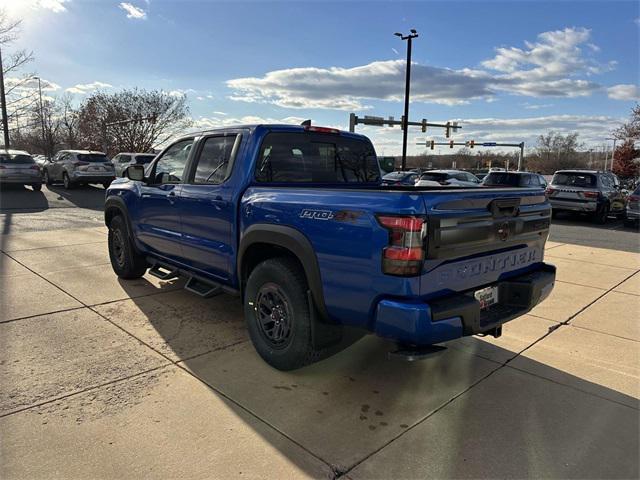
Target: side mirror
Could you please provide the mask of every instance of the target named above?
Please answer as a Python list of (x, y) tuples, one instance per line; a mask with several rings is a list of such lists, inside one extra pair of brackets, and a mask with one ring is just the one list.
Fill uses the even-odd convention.
[(141, 165), (137, 165), (133, 164), (126, 168), (124, 174), (125, 177), (135, 181), (144, 181), (144, 167)]

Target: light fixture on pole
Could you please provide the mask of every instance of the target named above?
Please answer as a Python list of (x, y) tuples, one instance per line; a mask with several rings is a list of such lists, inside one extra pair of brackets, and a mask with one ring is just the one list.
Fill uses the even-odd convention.
[(402, 155), (401, 170), (406, 170), (407, 135), (408, 133), (409, 111), (410, 82), (411, 66), (412, 39), (418, 37), (418, 32), (414, 29), (410, 29), (410, 34), (407, 35), (397, 32), (394, 35), (399, 37), (402, 41), (407, 40), (406, 80), (405, 87), (404, 109), (404, 113), (402, 125), (403, 131), (403, 144)]

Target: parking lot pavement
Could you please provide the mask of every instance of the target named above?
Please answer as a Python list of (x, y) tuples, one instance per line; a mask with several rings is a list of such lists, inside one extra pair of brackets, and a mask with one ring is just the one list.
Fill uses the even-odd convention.
[(443, 355), (418, 363), (386, 360), (389, 344), (370, 335), (323, 362), (292, 372), (278, 372), (262, 362), (249, 343), (238, 299), (226, 294), (203, 300), (181, 289), (180, 281), (161, 282), (149, 276), (133, 281), (118, 281), (108, 265), (104, 227), (71, 230), (19, 233), (0, 236), (0, 437), (0, 478), (258, 477), (297, 478), (556, 477), (637, 478), (640, 383), (638, 323), (640, 264), (635, 253), (549, 242), (546, 259), (558, 266), (558, 280), (552, 296), (530, 313), (504, 326), (502, 338), (468, 337), (451, 343)]

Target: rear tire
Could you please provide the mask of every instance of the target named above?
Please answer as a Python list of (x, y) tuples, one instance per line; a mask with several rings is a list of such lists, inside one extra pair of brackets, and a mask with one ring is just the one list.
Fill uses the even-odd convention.
[(600, 207), (594, 215), (593, 219), (594, 223), (602, 225), (606, 224), (610, 212), (610, 208), (609, 204), (605, 203)]
[(144, 257), (136, 249), (129, 234), (128, 226), (126, 221), (120, 214), (113, 218), (109, 224), (108, 243), (109, 255), (113, 270), (121, 279), (134, 279), (139, 278), (144, 275), (148, 266)]
[(70, 179), (67, 173), (65, 171), (63, 174), (63, 184), (65, 189), (68, 190), (72, 189), (74, 185), (73, 184)]
[(40, 192), (42, 189), (42, 184), (32, 184), (32, 189), (36, 192)]
[(314, 348), (312, 340), (312, 318), (307, 297), (307, 281), (304, 273), (298, 264), (292, 259), (283, 257), (269, 259), (256, 266), (249, 276), (244, 295), (244, 312), (250, 337), (255, 349), (265, 362), (279, 370), (287, 371), (302, 367), (321, 358), (321, 351)]

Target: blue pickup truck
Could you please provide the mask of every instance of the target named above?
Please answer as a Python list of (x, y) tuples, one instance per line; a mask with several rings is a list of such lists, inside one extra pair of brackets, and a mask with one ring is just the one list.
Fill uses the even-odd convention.
[(107, 189), (105, 211), (110, 258), (115, 273), (122, 279), (137, 278), (148, 272), (161, 278), (186, 277), (186, 289), (205, 297), (225, 292), (240, 296), (248, 330), (256, 351), (273, 367), (289, 371), (322, 358), (354, 327), (397, 342), (401, 351), (416, 351), (469, 334), (500, 334), (502, 324), (530, 310), (550, 293), (555, 280), (555, 267), (542, 262), (552, 211), (542, 189), (382, 186), (375, 150), (366, 136), (315, 126), (253, 125), (200, 132), (182, 137), (164, 149), (149, 166), (133, 165)]

